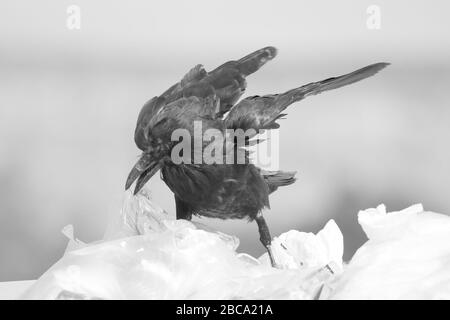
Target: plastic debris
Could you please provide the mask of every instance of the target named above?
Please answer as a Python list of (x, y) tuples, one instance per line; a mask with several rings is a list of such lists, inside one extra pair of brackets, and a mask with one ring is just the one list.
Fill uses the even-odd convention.
[(65, 255), (38, 280), (24, 295), (24, 299), (285, 299), (450, 298), (450, 218), (440, 214), (424, 213), (421, 206), (417, 205), (399, 212), (387, 214), (384, 206), (359, 212), (359, 221), (370, 240), (360, 248), (347, 266), (342, 265), (343, 237), (336, 223), (331, 219), (317, 235), (291, 230), (273, 239), (273, 251), (280, 269), (272, 268), (266, 253), (258, 259), (247, 254), (235, 252), (240, 242), (237, 238), (188, 221), (171, 219), (167, 213), (152, 202), (146, 193), (142, 192), (135, 197), (127, 191), (121, 214), (112, 221), (103, 241), (85, 244), (75, 238), (71, 226), (65, 228), (64, 232), (70, 240)]
[(369, 239), (355, 254), (343, 274), (333, 284), (334, 292), (330, 294), (330, 298), (337, 299), (450, 299), (450, 216), (429, 212), (424, 212), (422, 205), (418, 204), (401, 211), (386, 213), (385, 205), (381, 205), (374, 209), (359, 211), (358, 220)]
[[(289, 255), (301, 251), (306, 263), (300, 268), (291, 267), (285, 270), (274, 269), (262, 259), (257, 259), (249, 255), (235, 252), (240, 242), (236, 237), (211, 230), (202, 225), (183, 220), (170, 219), (164, 211), (153, 203), (144, 192), (135, 197), (126, 192), (124, 205), (119, 218), (114, 219), (105, 235), (105, 240), (91, 244), (85, 244), (74, 238), (72, 228), (68, 227), (64, 230), (69, 239), (69, 245), (64, 256), (37, 281), (23, 297), (27, 299), (270, 299), (316, 299), (322, 291), (324, 283), (333, 275), (325, 266), (330, 242), (329, 234), (340, 232), (334, 222), (330, 222), (324, 230), (316, 236), (299, 232), (290, 232), (287, 238), (280, 236), (294, 251), (283, 254), (288, 260), (298, 261)], [(314, 250), (308, 250), (308, 246), (312, 248), (323, 248), (320, 257), (314, 258)], [(337, 245), (342, 247), (342, 235), (339, 236), (341, 243)], [(342, 261), (342, 254), (335, 260)], [(302, 242), (296, 245), (295, 238)]]
[[(342, 270), (343, 243), (343, 237), (341, 232), (334, 220), (330, 220), (320, 232), (316, 235), (295, 230), (291, 230), (273, 239), (272, 244), (272, 248), (278, 265), (284, 269), (298, 269), (304, 267), (320, 268), (332, 263), (334, 267), (334, 273), (338, 272)], [(267, 252), (258, 259), (269, 266), (270, 262)]]

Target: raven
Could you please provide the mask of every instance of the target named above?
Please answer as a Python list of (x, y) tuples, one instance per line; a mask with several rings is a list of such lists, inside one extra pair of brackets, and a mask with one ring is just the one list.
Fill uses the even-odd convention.
[[(201, 150), (195, 150), (198, 145), (198, 138), (195, 133), (195, 122), (202, 124), (201, 133), (208, 129), (213, 129), (221, 131), (242, 129), (243, 132), (275, 129), (280, 127), (276, 121), (286, 114), (282, 113), (288, 106), (309, 96), (357, 82), (373, 75), (388, 65), (388, 63), (378, 63), (370, 65), (345, 75), (307, 84), (280, 94), (247, 97), (238, 102), (246, 88), (246, 76), (255, 72), (267, 62), (276, 56), (277, 50), (273, 47), (264, 47), (236, 61), (229, 61), (209, 72), (200, 65), (195, 66), (179, 81), (159, 96), (154, 97), (143, 106), (139, 114), (134, 136), (136, 145), (143, 153), (131, 171), (126, 182), (127, 191), (136, 180), (134, 195), (141, 189), (157, 171), (161, 169), (161, 177), (174, 194), (176, 206), (176, 218), (189, 220), (195, 215), (225, 219), (247, 219), (257, 222), (261, 241), (268, 251), (272, 266), (276, 266), (271, 247), (271, 238), (268, 227), (262, 214), (262, 210), (269, 207), (269, 195), (279, 187), (292, 184), (295, 180), (295, 172), (273, 171), (264, 171), (250, 162), (247, 148), (256, 134), (246, 136), (243, 143), (236, 137), (231, 141), (232, 163), (221, 161), (211, 163), (186, 161), (174, 161), (172, 153), (178, 142), (171, 135), (178, 129), (183, 129), (190, 133), (190, 142), (194, 150), (179, 152), (182, 157), (201, 155), (206, 146), (205, 141), (199, 141)], [(236, 163), (236, 155), (240, 149), (245, 149), (243, 162)], [(225, 148), (224, 156), (230, 155), (230, 148)]]

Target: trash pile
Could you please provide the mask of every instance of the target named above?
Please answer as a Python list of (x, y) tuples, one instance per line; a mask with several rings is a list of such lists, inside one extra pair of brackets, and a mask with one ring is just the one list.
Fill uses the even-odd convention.
[(431, 212), (424, 212), (422, 205), (418, 204), (401, 211), (387, 213), (384, 205), (358, 213), (358, 220), (369, 239), (354, 255), (342, 274), (334, 283), (334, 291), (329, 297), (335, 299), (450, 299), (450, 216)]
[(266, 253), (258, 258), (236, 252), (240, 240), (235, 237), (211, 230), (200, 224), (182, 220), (171, 219), (166, 212), (154, 204), (144, 191), (133, 197), (128, 191), (121, 214), (111, 223), (103, 241), (86, 244), (74, 238), (72, 227), (66, 227), (63, 231), (69, 238), (69, 244), (63, 257), (37, 280), (35, 284), (23, 295), (23, 299), (411, 299), (450, 299), (450, 217), (440, 214), (425, 212), (420, 204), (398, 212), (387, 213), (384, 205), (358, 213), (358, 220), (369, 239), (356, 253), (348, 264), (343, 264), (343, 237), (335, 222), (331, 219), (321, 231), (315, 234), (291, 230), (273, 239), (273, 250), (279, 269), (272, 268)]

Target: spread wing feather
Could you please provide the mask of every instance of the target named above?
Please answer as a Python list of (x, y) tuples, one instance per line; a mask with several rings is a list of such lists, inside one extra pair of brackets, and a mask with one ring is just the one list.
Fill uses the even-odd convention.
[(342, 87), (364, 79), (373, 75), (388, 65), (387, 63), (376, 63), (357, 70), (351, 73), (341, 76), (331, 78), (317, 82), (314, 82), (288, 91), (282, 94), (277, 94), (262, 96), (254, 96), (244, 99), (232, 108), (225, 119), (225, 127), (232, 129), (236, 129), (240, 128), (244, 130), (253, 129), (257, 131), (263, 129), (272, 129), (280, 127), (276, 121), (287, 114), (280, 113), (287, 108), (290, 104), (301, 100), (308, 96), (318, 94), (325, 91)]
[[(162, 115), (165, 117), (172, 117), (182, 113), (179, 109), (179, 107), (175, 108), (173, 104), (180, 100), (183, 108), (194, 108), (195, 113), (201, 117), (212, 118), (219, 119), (234, 105), (244, 92), (246, 87), (245, 77), (256, 71), (268, 61), (274, 58), (277, 52), (274, 47), (266, 47), (250, 54), (239, 60), (226, 62), (208, 73), (201, 64), (197, 65), (193, 68), (177, 83), (172, 86), (161, 95), (150, 100), (143, 106), (138, 117), (135, 133), (135, 141), (138, 147), (142, 150), (146, 150), (150, 144), (148, 140), (152, 126), (162, 122)], [(196, 103), (186, 103), (186, 98), (195, 97), (199, 99)]]

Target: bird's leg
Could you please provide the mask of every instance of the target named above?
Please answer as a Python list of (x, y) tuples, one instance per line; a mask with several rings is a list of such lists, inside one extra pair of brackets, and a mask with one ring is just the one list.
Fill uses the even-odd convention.
[(180, 219), (191, 220), (192, 216), (192, 213), (189, 205), (188, 204), (184, 202), (176, 196), (175, 195), (176, 209), (176, 219), (178, 220)]
[(271, 246), (271, 236), (266, 222), (262, 214), (263, 213), (258, 213), (255, 219), (258, 225), (258, 228), (260, 236), (260, 240), (263, 245), (267, 249), (270, 260), (272, 267), (277, 268), (278, 268), (278, 266), (275, 261)]

